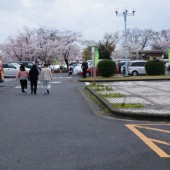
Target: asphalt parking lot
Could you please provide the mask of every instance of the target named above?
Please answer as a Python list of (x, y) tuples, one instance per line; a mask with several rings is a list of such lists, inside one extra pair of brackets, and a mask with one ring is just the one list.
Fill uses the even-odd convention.
[(112, 169), (121, 170), (148, 170), (152, 169), (157, 170), (168, 170), (170, 162), (169, 157), (170, 153), (169, 146), (170, 137), (169, 135), (170, 127), (168, 122), (140, 121), (121, 119), (107, 116), (100, 114), (103, 112), (90, 97), (84, 89), (85, 83), (78, 82), (76, 77), (71, 78), (64, 74), (54, 74), (50, 95), (43, 95), (43, 90), (40, 82), (39, 85), (37, 95), (31, 95), (28, 88), (28, 94), (22, 95), (18, 82), (13, 80), (5, 83), (0, 88), (4, 88), (0, 92), (0, 153), (0, 169), (5, 170), (54, 170), (58, 169), (63, 170), (114, 170)]

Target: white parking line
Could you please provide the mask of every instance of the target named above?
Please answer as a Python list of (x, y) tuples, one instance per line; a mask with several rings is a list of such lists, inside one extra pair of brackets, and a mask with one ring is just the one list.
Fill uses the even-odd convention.
[[(43, 86), (42, 82), (38, 82), (39, 86), (38, 84), (37, 88), (43, 88)], [(55, 81), (51, 82), (51, 84), (60, 84), (62, 82), (58, 81)], [(21, 88), (21, 86), (19, 85), (16, 86), (16, 87), (13, 88)], [(28, 88), (30, 87), (29, 85)], [(41, 84), (41, 85), (40, 86), (40, 84)]]
[(11, 81), (15, 79), (12, 78), (7, 78), (9, 79), (5, 78), (5, 81)]

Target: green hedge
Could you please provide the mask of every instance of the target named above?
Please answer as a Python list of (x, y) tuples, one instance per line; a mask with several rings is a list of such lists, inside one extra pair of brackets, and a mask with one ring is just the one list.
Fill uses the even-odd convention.
[(164, 75), (165, 73), (165, 66), (164, 62), (160, 60), (155, 59), (153, 60), (149, 60), (145, 65), (145, 69), (147, 74), (150, 75)]
[(109, 59), (104, 59), (100, 61), (99, 62), (97, 66), (99, 71), (99, 72), (102, 77), (110, 77), (114, 75), (115, 73), (116, 67), (116, 63), (113, 61)]

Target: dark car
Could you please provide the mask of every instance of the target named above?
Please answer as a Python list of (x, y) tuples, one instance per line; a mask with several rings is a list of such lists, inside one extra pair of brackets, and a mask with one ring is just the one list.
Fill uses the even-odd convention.
[(22, 64), (27, 68), (31, 69), (31, 68), (33, 65), (34, 64), (30, 61), (15, 61), (12, 63), (17, 63), (21, 65)]
[(121, 73), (121, 68), (125, 63), (125, 61), (121, 61), (117, 63), (119, 73)]

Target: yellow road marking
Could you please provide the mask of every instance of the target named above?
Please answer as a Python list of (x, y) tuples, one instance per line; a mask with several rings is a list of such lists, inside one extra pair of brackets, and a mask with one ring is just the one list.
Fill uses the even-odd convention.
[(170, 146), (170, 143), (168, 142), (163, 141), (161, 140), (151, 139), (152, 142), (158, 143)]
[[(136, 128), (142, 128), (145, 126), (143, 125), (137, 125), (132, 124), (128, 125), (125, 125), (133, 132), (147, 145), (156, 153), (161, 157), (164, 158), (170, 158), (170, 155), (169, 155), (154, 143), (157, 143), (155, 142), (168, 145), (170, 144), (168, 143), (167, 142), (154, 139), (149, 138), (147, 137)], [(162, 130), (160, 131), (164, 132), (166, 131)], [(154, 128), (150, 128), (153, 130), (153, 129), (155, 130)], [(151, 124), (149, 125), (153, 125), (153, 124)], [(154, 126), (155, 125), (157, 124), (154, 124)], [(161, 125), (163, 125), (162, 123)], [(169, 131), (168, 132), (169, 134)]]
[(137, 126), (139, 125), (135, 126), (136, 127), (150, 130), (157, 131), (161, 132), (170, 133), (170, 131), (164, 130), (162, 129), (152, 128), (145, 126)]

